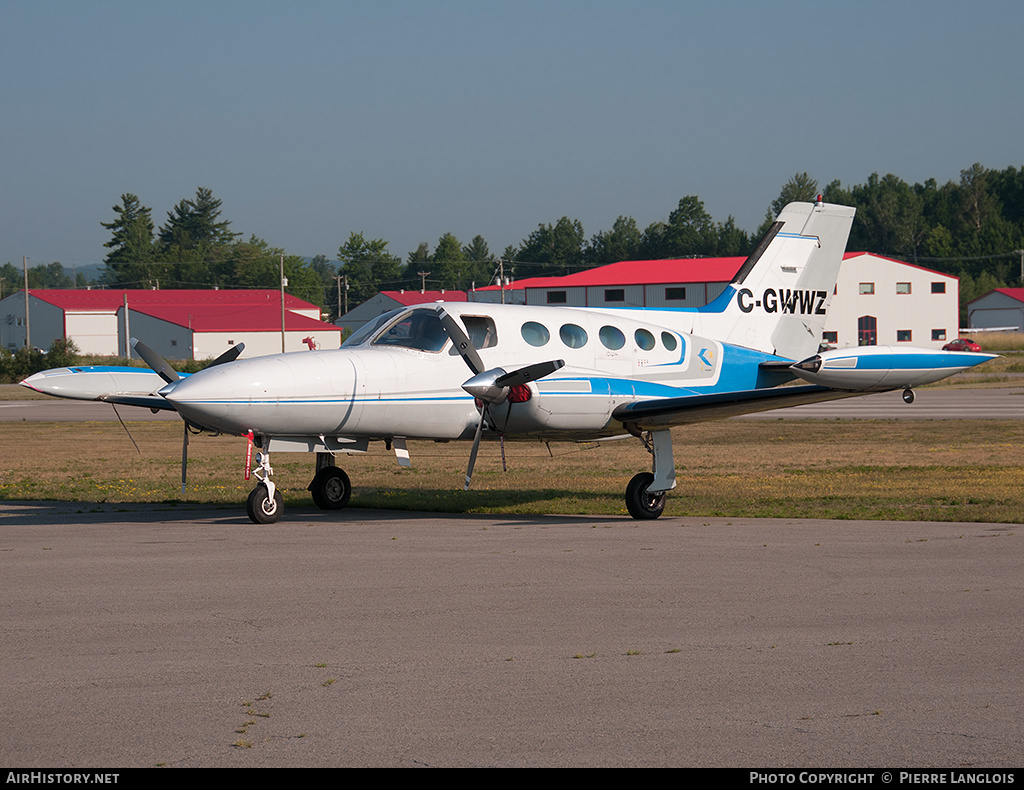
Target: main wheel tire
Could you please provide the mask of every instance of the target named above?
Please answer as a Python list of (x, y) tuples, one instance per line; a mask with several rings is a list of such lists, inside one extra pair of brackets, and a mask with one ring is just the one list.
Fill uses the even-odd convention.
[(283, 511), (283, 498), (279, 490), (275, 488), (275, 493), (273, 499), (269, 497), (267, 487), (261, 483), (254, 488), (248, 497), (246, 505), (247, 514), (254, 523), (261, 524), (275, 523), (279, 520)]
[(324, 467), (317, 472), (308, 488), (311, 492), (313, 500), (317, 507), (323, 510), (336, 510), (344, 508), (349, 501), (351, 494), (351, 485), (349, 477), (342, 469), (335, 467)]
[(634, 519), (643, 520), (659, 518), (664, 509), (666, 498), (665, 492), (649, 493), (648, 489), (654, 480), (654, 475), (650, 473), (639, 473), (632, 478), (627, 486), (625, 499), (628, 512)]

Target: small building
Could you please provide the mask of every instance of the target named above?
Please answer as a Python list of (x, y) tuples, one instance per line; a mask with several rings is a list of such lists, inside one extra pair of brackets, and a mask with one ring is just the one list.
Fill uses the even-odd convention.
[(372, 320), (385, 313), (398, 308), (443, 301), (467, 302), (466, 292), (455, 290), (397, 290), (395, 291), (382, 291), (349, 311), (335, 321), (336, 325), (346, 332), (352, 332), (368, 321)]
[(972, 330), (982, 329), (1003, 330), (1024, 330), (1024, 288), (999, 288), (973, 300), (967, 305), (968, 327)]
[[(130, 352), (128, 340), (135, 336), (167, 359), (209, 359), (217, 356), (236, 344), (245, 343), (243, 358), (281, 352), (283, 335), (285, 351), (305, 350), (311, 347), (331, 348), (340, 346), (340, 329), (321, 320), (319, 307), (285, 293), (283, 317), (280, 291), (270, 289), (252, 290), (154, 290), (71, 289), (61, 290), (29, 290), (29, 315), (32, 346), (47, 348), (57, 338), (66, 337), (74, 341), (81, 354), (104, 356), (127, 356)], [(0, 300), (0, 346), (10, 351), (25, 346), (26, 337), (24, 290)]]

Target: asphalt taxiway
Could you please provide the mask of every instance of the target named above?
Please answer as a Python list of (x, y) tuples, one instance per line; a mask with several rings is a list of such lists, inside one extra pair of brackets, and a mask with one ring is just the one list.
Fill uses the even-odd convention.
[(257, 528), (235, 507), (0, 502), (0, 700), (0, 764), (23, 767), (148, 766), (503, 766), (1013, 767), (1024, 764), (1022, 582), (1024, 539), (1019, 525), (887, 522), (665, 518), (647, 523), (618, 517), (487, 517), (349, 510), (331, 514), (291, 507), (284, 522)]

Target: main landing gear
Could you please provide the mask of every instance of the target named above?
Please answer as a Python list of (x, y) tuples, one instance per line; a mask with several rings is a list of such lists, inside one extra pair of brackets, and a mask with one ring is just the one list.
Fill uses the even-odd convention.
[[(338, 510), (344, 508), (350, 500), (352, 489), (348, 475), (334, 464), (334, 456), (330, 453), (317, 452), (316, 473), (308, 488), (317, 507), (323, 510)], [(258, 524), (276, 523), (283, 513), (283, 498), (271, 478), (273, 471), (270, 465), (269, 452), (262, 451), (256, 454), (256, 467), (252, 472), (259, 482), (249, 495), (246, 505), (247, 514), (251, 521)]]
[(643, 520), (656, 519), (663, 513), (667, 492), (676, 486), (675, 473), (670, 430), (664, 429), (648, 432), (646, 436), (634, 427), (627, 426), (631, 433), (639, 438), (653, 458), (653, 471), (636, 474), (630, 481), (625, 492), (625, 501), (628, 512), (634, 519)]
[(307, 488), (311, 492), (313, 500), (317, 507), (323, 510), (338, 510), (343, 508), (348, 504), (352, 491), (350, 479), (344, 471), (334, 465), (334, 457), (329, 453), (317, 453), (317, 472)]

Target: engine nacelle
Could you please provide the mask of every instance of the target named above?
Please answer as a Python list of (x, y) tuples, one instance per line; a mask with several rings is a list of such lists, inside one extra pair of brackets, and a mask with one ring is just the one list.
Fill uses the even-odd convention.
[(852, 348), (826, 351), (792, 365), (789, 369), (797, 376), (810, 383), (831, 388), (862, 391), (879, 391), (910, 388), (937, 381), (980, 364), (999, 355), (908, 347), (878, 346), (863, 346)]

